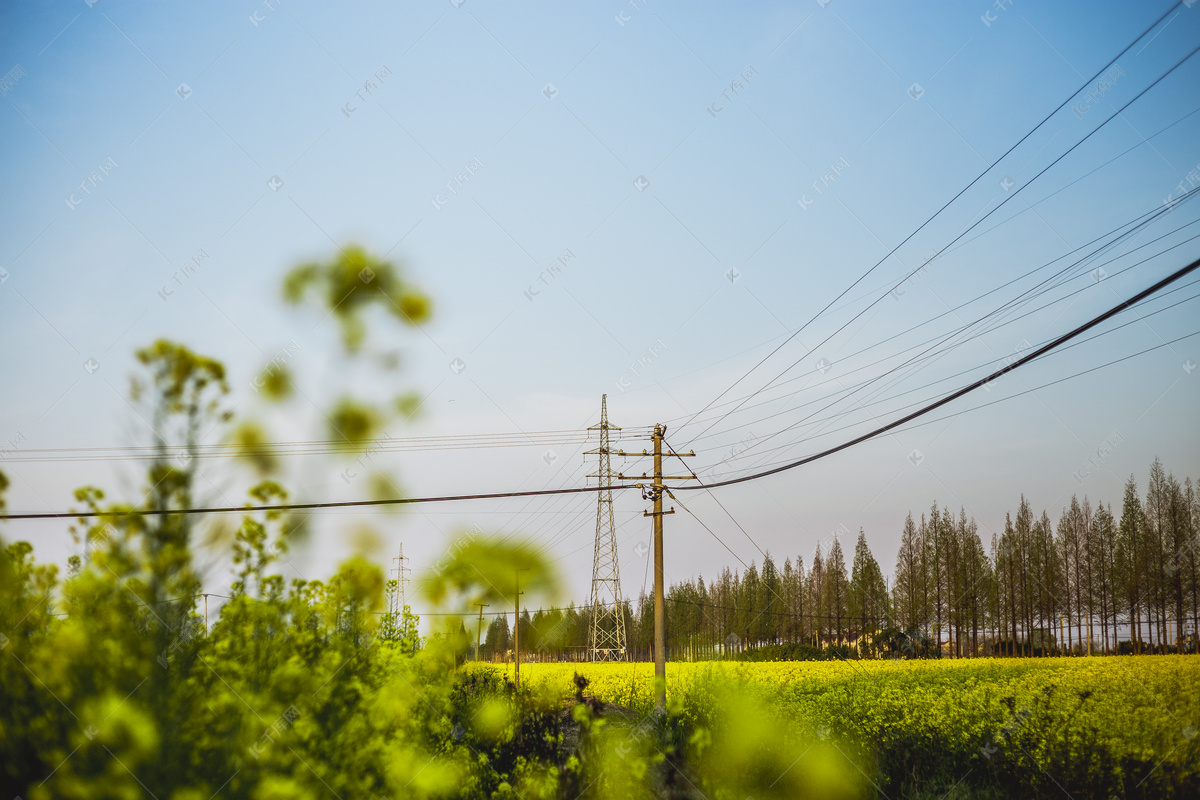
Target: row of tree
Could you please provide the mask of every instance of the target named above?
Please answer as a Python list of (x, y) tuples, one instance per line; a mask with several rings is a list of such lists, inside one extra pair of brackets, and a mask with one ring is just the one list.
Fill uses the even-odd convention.
[[(1182, 484), (1155, 459), (1143, 500), (1132, 476), (1127, 483), (1120, 511), (1073, 496), (1055, 524), (1045, 510), (1037, 518), (1025, 497), (986, 546), (974, 519), (934, 503), (928, 513), (905, 518), (893, 578), (886, 578), (860, 529), (849, 568), (840, 539), (835, 535), (824, 553), (819, 544), (807, 568), (803, 557), (785, 558), (781, 568), (769, 554), (739, 571), (726, 568), (710, 583), (702, 577), (670, 585), (666, 591), (667, 641), (669, 658), (710, 658), (775, 647), (773, 652), (798, 653), (778, 646), (803, 645), (808, 655), (839, 646), (861, 655), (1023, 656), (1078, 653), (1196, 652), (1200, 624), (1200, 500), (1190, 477)], [(518, 622), (522, 657), (537, 660), (586, 660), (591, 608), (574, 606), (524, 612)], [(643, 593), (635, 603), (622, 603), (630, 659), (652, 659), (653, 601)], [(481, 645), (482, 659), (511, 659), (515, 639), (506, 615), (492, 617)]]

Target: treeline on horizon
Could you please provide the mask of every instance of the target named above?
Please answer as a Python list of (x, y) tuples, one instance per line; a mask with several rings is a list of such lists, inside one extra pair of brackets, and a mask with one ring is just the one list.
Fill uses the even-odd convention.
[[(974, 518), (934, 503), (928, 513), (906, 517), (890, 586), (860, 530), (850, 565), (836, 535), (825, 553), (818, 546), (807, 568), (803, 556), (785, 558), (781, 568), (768, 553), (740, 571), (725, 567), (716, 579), (706, 583), (703, 577), (671, 584), (666, 590), (667, 658), (818, 659), (822, 658), (1032, 656), (1088, 654), (1197, 652), (1200, 622), (1200, 498), (1190, 477), (1181, 483), (1154, 459), (1144, 499), (1131, 475), (1119, 509), (1073, 496), (1055, 523), (1045, 509), (1037, 516), (1023, 495), (1015, 513), (1007, 513), (1003, 530), (984, 544)], [(519, 623), (522, 659), (587, 661), (591, 606), (523, 610)], [(627, 599), (621, 604), (630, 660), (652, 660), (653, 598), (642, 591), (635, 604)], [(495, 661), (512, 659), (513, 637), (507, 615), (496, 615), (488, 625), (479, 657)]]

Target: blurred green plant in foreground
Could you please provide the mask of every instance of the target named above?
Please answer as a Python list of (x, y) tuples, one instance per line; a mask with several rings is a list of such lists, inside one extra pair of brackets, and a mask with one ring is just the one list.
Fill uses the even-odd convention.
[[(963, 795), (956, 780), (986, 796), (1057, 796), (1037, 765), (1050, 764), (1077, 797), (1197, 796), (1198, 720), (1182, 720), (1185, 743), (1140, 785), (1126, 777), (1167, 743), (1165, 733), (1138, 753), (1115, 752), (1090, 715), (1099, 704), (1083, 689), (1016, 706), (1007, 673), (971, 687), (985, 698), (985, 714), (965, 714), (946, 672), (900, 672), (865, 683), (847, 683), (844, 662), (813, 664), (794, 681), (755, 681), (747, 665), (671, 664), (665, 714), (652, 710), (653, 684), (634, 674), (645, 665), (527, 665), (517, 688), (503, 667), (466, 663), (472, 648), (463, 624), (479, 602), (507, 611), (519, 584), (525, 604), (557, 597), (560, 585), (551, 562), (528, 544), (491, 538), (477, 526), (457, 534), (419, 584), (444, 621), (422, 638), (412, 609), (384, 610), (385, 572), (363, 554), (348, 558), (327, 580), (285, 579), (280, 561), (309, 534), (308, 516), (272, 507), (292, 496), (265, 423), (232, 416), (226, 367), (175, 342), (161, 340), (136, 353), (142, 370), (131, 391), (155, 433), (157, 449), (135, 503), (114, 502), (92, 485), (74, 492), (81, 515), (69, 529), (79, 549), (64, 576), (55, 565), (37, 563), (30, 543), (0, 538), (0, 798), (154, 798), (161, 800), (312, 798), (703, 798), (707, 800)], [(364, 368), (370, 307), (412, 326), (425, 321), (431, 305), (392, 265), (351, 247), (331, 262), (303, 264), (287, 276), (284, 296), (339, 320), (347, 363)], [(390, 423), (417, 413), (421, 401), (410, 393), (381, 400), (339, 396), (321, 422), (354, 466), (341, 474), (349, 485)], [(196, 506), (198, 446), (209, 435), (231, 443), (250, 471), (243, 513), (209, 522), (181, 510)], [(269, 404), (293, 402), (304, 383), (293, 368), (299, 343), (283, 348), (250, 385)], [(230, 570), (227, 601), (210, 617), (202, 604), (197, 540), (206, 535)], [(363, 489), (396, 497), (396, 481), (375, 467)], [(1110, 693), (1122, 691), (1111, 675), (1094, 679)], [(1169, 685), (1198, 694), (1191, 677)], [(1144, 714), (1103, 718), (1116, 726)], [(9, 480), (0, 472), (0, 513)]]

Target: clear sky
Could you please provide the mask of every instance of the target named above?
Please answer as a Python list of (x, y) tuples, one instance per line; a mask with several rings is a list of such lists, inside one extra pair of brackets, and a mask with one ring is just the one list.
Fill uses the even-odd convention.
[[(135, 348), (165, 335), (227, 363), (239, 413), (264, 414), (279, 439), (316, 439), (317, 407), (347, 391), (381, 397), (412, 389), (425, 396), (422, 418), (392, 436), (581, 429), (596, 422), (603, 392), (614, 425), (666, 424), (674, 447), (696, 449), (702, 474), (732, 476), (829, 447), (1073, 327), (1197, 257), (1197, 201), (1184, 202), (1090, 261), (1070, 254), (1200, 184), (1200, 55), (1123, 108), (1200, 44), (1200, 9), (1180, 5), (1100, 79), (1087, 81), (1170, 7), (1169, 3), (619, 3), (128, 3), (104, 1), (6, 4), (0, 12), (0, 167), (0, 431), (13, 511), (64, 509), (82, 483), (136, 500), (136, 463), (19, 461), (23, 450), (148, 444), (150, 432), (125, 401)], [(1156, 454), (1179, 476), (1200, 477), (1200, 380), (1196, 288), (1188, 287), (1105, 323), (1106, 334), (1033, 365), (933, 414), (935, 419), (799, 469), (716, 493), (680, 496), (729, 549), (684, 512), (668, 519), (667, 578), (677, 579), (756, 559), (805, 556), (839, 530), (849, 550), (861, 526), (886, 572), (891, 570), (904, 516), (938, 502), (974, 515), (987, 542), (1022, 495), (1055, 518), (1074, 492), (1116, 504), (1131, 472), (1142, 484)], [(382, 561), (402, 542), (418, 571), (441, 557), (457, 528), (523, 533), (549, 547), (577, 601), (589, 591), (595, 500), (588, 496), (428, 507), (399, 514), (319, 513), (314, 540), (289, 563), (295, 574), (322, 578), (355, 547), (348, 526), (375, 525)], [(435, 318), (421, 332), (379, 321), (373, 332), (402, 357), (401, 373), (349, 371), (339, 354), (336, 324), (282, 304), (278, 285), (286, 268), (354, 241), (394, 260), (435, 299)], [(592, 469), (578, 446), (381, 455), (413, 496), (578, 485)], [(265, 413), (248, 384), (263, 363), (291, 341), (306, 403)], [(644, 503), (631, 492), (616, 499), (624, 593), (636, 596), (646, 578)], [(291, 463), (290, 484), (301, 499), (352, 499), (364, 489), (338, 479), (344, 461)], [(1058, 106), (1065, 108), (808, 328), (799, 329)], [(934, 340), (1020, 297), (1020, 304), (939, 357), (888, 373)], [(64, 562), (73, 548), (62, 524), (8, 523), (5, 537), (32, 539), (41, 557)], [(205, 502), (237, 501), (249, 477), (227, 461), (204, 464)], [(1149, 348), (1155, 350), (1053, 386), (1038, 387)], [(737, 409), (708, 403), (743, 399), (782, 374), (772, 387)], [(1024, 294), (1054, 275), (1052, 291), (1029, 301)], [(879, 379), (824, 411), (825, 404), (872, 377)], [(944, 249), (910, 282), (904, 276)], [(946, 244), (998, 207), (947, 251)]]

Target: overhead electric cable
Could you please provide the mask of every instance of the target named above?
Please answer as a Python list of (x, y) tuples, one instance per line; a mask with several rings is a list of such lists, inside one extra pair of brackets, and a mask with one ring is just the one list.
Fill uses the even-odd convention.
[[(705, 411), (714, 403), (730, 391), (759, 367), (790, 342), (852, 289), (869, 275), (915, 236), (994, 168), (999, 163), (1023, 143), (1069, 103), (1071, 99), (1089, 86), (1096, 80), (1111, 66), (1152, 30), (1165, 20), (1170, 13), (1180, 4), (1175, 3), (1159, 18), (1133, 40), (1080, 87), (1074, 91), (1057, 107), (1043, 118), (1035, 127), (1030, 130), (998, 158), (991, 163), (969, 183), (900, 242), (896, 245), (885, 255), (831, 301), (824, 308), (811, 318), (756, 364), (688, 420), (680, 428), (686, 427), (694, 418)], [(1089, 137), (1086, 137), (1074, 146), (1077, 146)], [(1093, 132), (1102, 127), (1106, 123), (1102, 123)]]
[[(1170, 346), (1200, 335), (1200, 331), (1195, 331), (1145, 349), (1089, 368), (1058, 379), (1029, 388), (986, 403), (929, 420), (907, 427), (906, 432), (922, 427), (951, 419), (958, 416), (1020, 397), (1097, 371)], [(844, 428), (834, 429), (826, 433), (832, 433), (848, 429), (855, 426), (845, 426)]]
[[(944, 317), (961, 310), (1008, 286), (1032, 275), (1060, 261), (1070, 255), (1085, 249), (1116, 232), (1119, 228), (1108, 232), (1024, 274), (935, 316), (916, 324), (884, 341), (869, 345), (843, 358), (843, 362), (881, 346), (885, 343), (906, 335)], [(1088, 261), (1131, 234), (1137, 231), (1171, 209), (1157, 207), (1120, 227), (1134, 226), (1090, 253), (1082, 257), (1054, 275), (1024, 292), (973, 323), (965, 324), (955, 333), (959, 333), (1000, 312), (1024, 296), (1043, 286), (1051, 280)], [(1200, 222), (1198, 218), (1106, 261), (1101, 262), (1100, 266), (1107, 266), (1144, 248), (1149, 247), (1172, 235)], [(939, 334), (915, 345), (843, 374), (848, 374), (881, 363), (918, 347), (922, 347), (948, 334)], [(813, 386), (807, 386), (800, 389), (773, 397), (745, 407), (752, 408), (776, 402)], [(777, 412), (761, 419), (724, 429), (726, 433), (773, 418), (783, 412)], [(1144, 260), (1114, 273), (1111, 277), (1115, 277), (1160, 255), (1173, 248), (1168, 248)], [(810, 372), (776, 384), (776, 388), (811, 376)], [(992, 327), (986, 332), (991, 332), (1022, 317), (1016, 317)], [(1200, 187), (1190, 191), (1178, 199), (1182, 200), (1200, 193)], [(691, 441), (696, 442), (715, 435), (701, 434)], [(762, 392), (765, 388), (740, 399), (745, 401)], [(1040, 289), (1031, 298), (1047, 293), (1050, 289)], [(796, 407), (802, 407), (821, 400), (814, 400)], [(1063, 281), (1049, 288), (1057, 288), (1067, 281)], [(728, 401), (727, 405), (738, 401)], [(1184, 241), (1192, 241), (1192, 237)]]
[[(1046, 359), (1064, 353), (1073, 348), (1110, 334), (1151, 317), (1200, 298), (1200, 294), (1195, 294), (1164, 307), (1110, 329), (1076, 341), (1062, 347), (1047, 355)], [(799, 440), (779, 445), (756, 454), (761, 456), (789, 448), (820, 436), (827, 435), (856, 427), (860, 422), (833, 429), (819, 431)], [(980, 367), (974, 366), (970, 368), (888, 397), (887, 400), (895, 399), (977, 371)], [(899, 413), (908, 408), (921, 405), (936, 398), (940, 393), (929, 398), (905, 403), (901, 407), (890, 410), (887, 414)], [(813, 421), (812, 425), (821, 422), (831, 422), (844, 415), (839, 413)], [(869, 402), (860, 404), (861, 409), (869, 414), (868, 408), (875, 403), (887, 402), (873, 399)], [(1183, 285), (1174, 291), (1178, 291), (1196, 285), (1200, 280), (1196, 280)], [(738, 460), (742, 454), (737, 454), (720, 463), (727, 464)], [(1102, 365), (1107, 366), (1127, 359), (1119, 359)], [(1157, 348), (1152, 348), (1133, 355), (1139, 355)], [(1172, 293), (1163, 293), (1162, 298)], [(876, 420), (878, 415), (872, 415)]]
[[(923, 362), (942, 357), (963, 343), (946, 344), (977, 325), (1006, 310), (1011, 310), (1021, 298), (1034, 290), (1030, 289), (980, 318), (942, 337), (940, 341), (908, 359), (904, 362), (831, 399), (821, 408), (780, 430), (775, 431), (760, 440), (756, 440), (752, 446), (757, 447), (763, 443), (792, 429), (840, 402), (856, 394), (863, 389), (907, 367), (911, 367), (909, 374), (919, 369), (918, 365)], [(1126, 269), (1151, 261), (1164, 253), (1186, 244), (1199, 236), (1171, 245), (1160, 253), (1149, 257)], [(1063, 269), (1056, 275), (1044, 280), (1040, 286), (1070, 270), (1074, 264)], [(1024, 299), (1026, 303), (1031, 302), (1036, 295), (1032, 295)], [(1002, 323), (992, 326), (993, 331), (1008, 323)], [(1104, 246), (1114, 245), (1117, 240)], [(946, 345), (941, 351), (937, 349)]]
[[(769, 470), (724, 481), (676, 486), (676, 490), (708, 489), (745, 482), (792, 469), (836, 453), (885, 433), (941, 407), (1028, 363), (1141, 301), (1199, 268), (1199, 258), (1146, 289), (1019, 359), (960, 389), (901, 418), (832, 448)], [(271, 510), (297, 510), (396, 505), (519, 497), (574, 494), (603, 491), (607, 488), (598, 486), (493, 493), (371, 500), (358, 500), (331, 502), (270, 504), (256, 506), (234, 506), (206, 508), (95, 510), (6, 514), (0, 515), (0, 520), (64, 519), (133, 516), (165, 516), (175, 514), (229, 513), (248, 513)], [(611, 486), (613, 490), (636, 488), (641, 484), (622, 484)]]
[(962, 388), (909, 414), (832, 448), (780, 466), (749, 475), (713, 483), (680, 485), (675, 490), (690, 490), (709, 489), (753, 480), (792, 469), (831, 455), (895, 429), (989, 383), (999, 377), (1020, 367), (1083, 333), (1155, 293), (1159, 290), (1200, 268), (1199, 258), (1134, 296), (1021, 358)]

